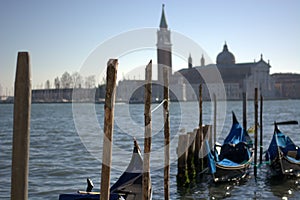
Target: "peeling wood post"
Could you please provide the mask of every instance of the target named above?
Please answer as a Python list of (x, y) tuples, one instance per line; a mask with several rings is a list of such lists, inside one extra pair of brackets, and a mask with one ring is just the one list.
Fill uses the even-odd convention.
[(187, 166), (188, 147), (189, 142), (189, 138), (190, 136), (186, 134), (182, 135), (179, 135), (178, 142), (177, 154), (178, 156), (178, 161), (177, 165), (178, 169), (177, 176), (177, 181), (178, 185), (184, 185), (189, 182), (188, 181)]
[[(213, 129), (214, 127), (213, 131), (214, 129), (213, 135), (214, 133), (213, 138), (214, 139), (213, 142), (215, 142), (211, 144), (214, 144), (216, 143), (216, 139), (217, 125), (217, 103), (216, 94), (213, 95), (214, 107), (214, 125)], [(211, 148), (214, 148), (212, 147), (215, 145), (211, 146)]]
[(255, 110), (255, 130), (254, 137), (255, 141), (254, 158), (254, 176), (257, 177), (257, 149), (258, 143), (257, 139), (258, 135), (258, 91), (256, 87), (255, 89), (255, 97), (254, 102), (255, 106), (254, 104)]
[(150, 187), (150, 159), (151, 145), (152, 129), (151, 108), (152, 87), (152, 59), (146, 67), (145, 72), (145, 77), (146, 81), (145, 86), (145, 92), (144, 123), (145, 127), (144, 140), (144, 155), (143, 174), (143, 200), (149, 200), (151, 195), (150, 192), (151, 192)]
[(212, 125), (205, 125), (203, 128), (203, 144), (202, 142), (203, 148), (202, 147), (203, 155), (203, 164), (202, 169), (203, 167), (202, 171), (206, 169), (208, 165), (207, 166), (208, 162), (207, 155), (207, 151), (205, 147), (204, 142), (207, 138), (208, 139), (210, 147), (213, 148), (212, 142), (211, 141), (213, 140), (211, 140), (213, 132), (213, 128)]
[(196, 135), (195, 142), (195, 148), (194, 161), (197, 172), (199, 170), (202, 158), (202, 154), (201, 156), (199, 156), (201, 149), (202, 139), (201, 141), (202, 133), (202, 84), (200, 84), (199, 87), (199, 123)]
[(30, 142), (30, 124), (31, 102), (31, 74), (29, 52), (18, 52), (17, 65), (15, 81), (14, 102), (14, 112), (13, 135), (12, 160), (11, 187), (11, 200), (28, 200), (28, 170)]
[(189, 135), (189, 139), (188, 156), (187, 164), (188, 170), (188, 174), (191, 180), (195, 175), (195, 167), (194, 163), (195, 149), (195, 141), (196, 137), (195, 139), (196, 134), (195, 133), (197, 132), (188, 132), (187, 134)]
[(243, 127), (246, 132), (247, 130), (247, 96), (246, 92), (243, 92)]
[(100, 200), (109, 200), (110, 196), (110, 174), (112, 159), (112, 147), (113, 137), (114, 115), (114, 105), (115, 101), (116, 83), (118, 63), (118, 59), (110, 59), (107, 64), (106, 87), (106, 92), (104, 109), (105, 111), (104, 125), (103, 148), (102, 162), (101, 185), (101, 191)]
[(170, 145), (169, 147), (170, 139), (170, 130), (169, 111), (169, 69), (167, 66), (163, 68), (164, 84), (164, 100), (166, 100), (163, 105), (164, 109), (163, 108), (164, 114), (164, 141), (165, 139), (164, 146), (164, 193), (165, 200), (167, 200), (170, 198), (169, 181), (170, 165), (169, 161), (170, 155)]
[(262, 164), (262, 160), (263, 148), (263, 97), (264, 96), (260, 95), (260, 164)]

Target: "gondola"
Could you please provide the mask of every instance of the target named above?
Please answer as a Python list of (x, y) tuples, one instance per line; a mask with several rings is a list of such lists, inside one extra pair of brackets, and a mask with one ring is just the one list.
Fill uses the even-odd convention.
[[(141, 154), (140, 149), (135, 139), (134, 144), (133, 153), (129, 164), (126, 170), (119, 178), (115, 184), (111, 186), (110, 191), (110, 200), (138, 200), (142, 199), (142, 182), (143, 166), (143, 162)], [(86, 191), (79, 191), (73, 194), (59, 194), (59, 200), (89, 200), (100, 199), (100, 192), (92, 192), (93, 184), (89, 179), (87, 179), (88, 185)], [(150, 182), (150, 189), (152, 194), (151, 180)]]
[(222, 145), (214, 144), (214, 151), (211, 151), (207, 140), (206, 144), (208, 151), (208, 160), (209, 170), (213, 178), (213, 182), (226, 182), (235, 180), (239, 180), (246, 177), (249, 171), (250, 166), (253, 158), (252, 147), (251, 145), (252, 143), (251, 139), (246, 131), (242, 127), (237, 120), (233, 111), (232, 116), (233, 120), (231, 129), (229, 133), (225, 139)]
[(267, 151), (265, 155), (266, 156), (266, 160), (269, 165), (270, 168), (273, 176), (287, 176), (285, 175), (294, 176), (300, 176), (300, 147), (295, 144), (290, 137), (284, 134), (279, 130), (278, 125), (283, 124), (283, 125), (288, 124), (298, 124), (298, 122), (296, 121), (290, 121), (288, 122), (274, 123), (274, 133), (271, 142)]

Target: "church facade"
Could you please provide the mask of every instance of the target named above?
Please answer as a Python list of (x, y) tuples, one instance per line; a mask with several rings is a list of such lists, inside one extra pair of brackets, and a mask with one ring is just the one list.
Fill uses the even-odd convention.
[[(195, 91), (196, 91), (199, 84), (202, 84), (206, 89), (208, 84), (214, 84), (212, 83), (207, 83), (202, 75), (204, 70), (209, 70), (209, 68), (216, 68), (219, 72), (221, 76), (225, 91), (226, 95), (226, 99), (231, 100), (238, 100), (242, 99), (242, 94), (246, 93), (249, 99), (254, 99), (254, 91), (256, 87), (262, 95), (267, 98), (275, 98), (275, 92), (274, 82), (270, 74), (270, 66), (269, 62), (264, 61), (262, 54), (260, 60), (248, 63), (236, 63), (234, 54), (228, 50), (228, 45), (225, 43), (223, 47), (223, 51), (218, 54), (216, 60), (216, 64), (211, 64), (205, 65), (205, 59), (202, 55), (201, 62), (201, 66), (193, 66), (192, 61), (191, 54), (188, 60), (188, 68), (179, 70), (178, 73), (184, 77), (187, 83), (191, 84)], [(207, 91), (205, 91), (205, 98), (209, 98)], [(192, 97), (190, 96), (186, 99), (192, 100), (196, 100)]]

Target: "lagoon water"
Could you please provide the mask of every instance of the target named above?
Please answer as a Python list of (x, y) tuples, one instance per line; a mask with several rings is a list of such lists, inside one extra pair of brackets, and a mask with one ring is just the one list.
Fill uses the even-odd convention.
[[(72, 193), (86, 188), (86, 178), (91, 178), (95, 186), (94, 191), (100, 190), (103, 123), (104, 106), (100, 104), (33, 104), (31, 112), (29, 179), (29, 200), (50, 199), (58, 199), (59, 193)], [(284, 198), (297, 200), (300, 196), (300, 178), (278, 180), (270, 178), (268, 168), (264, 165), (258, 169), (258, 178), (254, 178), (252, 169), (247, 180), (239, 183), (213, 184), (208, 176), (198, 177), (186, 188), (177, 187), (176, 178), (177, 170), (176, 151), (178, 139), (178, 135), (191, 131), (198, 126), (198, 103), (194, 102), (170, 103), (171, 137), (170, 151), (171, 155), (170, 184), (170, 199), (219, 199), (223, 198), (232, 199), (280, 199)], [(129, 162), (133, 145), (133, 138), (135, 136), (143, 152), (144, 114), (144, 104), (115, 104), (115, 122), (113, 152), (113, 164), (111, 174), (111, 183), (115, 182)], [(0, 199), (10, 199), (11, 160), (13, 123), (13, 104), (0, 104)], [(151, 175), (153, 187), (153, 199), (163, 199), (163, 155), (163, 117), (162, 108), (160, 107), (152, 113), (152, 122), (153, 132), (151, 162)], [(273, 133), (273, 121), (296, 120), (300, 121), (300, 100), (283, 100), (281, 101), (264, 101), (263, 125), (264, 135), (263, 145), (266, 150)], [(235, 112), (240, 122), (242, 122), (242, 102), (238, 101), (218, 102), (218, 117), (217, 138), (220, 143), (231, 127), (231, 111)], [(279, 126), (282, 131), (292, 137), (295, 143), (300, 145), (300, 125)], [(203, 108), (203, 116), (204, 124), (212, 124), (213, 103), (204, 101)], [(254, 106), (253, 101), (248, 101), (248, 127), (254, 124), (253, 110)], [(153, 110), (157, 104), (153, 104)]]

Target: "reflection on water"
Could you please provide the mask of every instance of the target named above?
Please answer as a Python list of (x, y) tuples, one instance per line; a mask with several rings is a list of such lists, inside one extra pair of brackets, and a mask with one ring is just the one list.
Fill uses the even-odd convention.
[[(101, 154), (103, 120), (103, 105), (93, 105), (87, 109), (83, 103), (78, 118), (80, 122), (74, 120), (72, 104), (33, 104), (31, 116), (29, 190), (29, 199), (57, 199), (60, 192), (74, 192), (78, 190), (85, 190), (87, 177), (91, 178), (95, 185), (95, 190), (100, 190)], [(300, 179), (295, 178), (287, 179), (277, 179), (271, 178), (265, 165), (258, 169), (258, 176), (255, 180), (252, 170), (246, 181), (220, 184), (213, 184), (209, 176), (197, 175), (187, 187), (177, 187), (176, 178), (177, 170), (176, 151), (179, 133), (192, 131), (198, 124), (198, 102), (186, 102), (184, 103), (171, 103), (170, 108), (171, 130), (171, 140), (170, 151), (171, 155), (170, 188), (171, 199), (220, 199), (224, 198), (231, 199), (281, 199), (285, 197), (289, 199), (296, 199), (300, 194)], [(132, 149), (132, 138), (136, 137), (143, 150), (144, 118), (144, 105), (140, 104), (129, 105), (125, 104), (117, 104), (115, 108), (115, 126), (113, 150), (113, 166), (111, 174), (111, 183), (115, 182), (129, 162)], [(0, 104), (0, 190), (0, 199), (9, 199), (10, 193), (11, 153), (13, 113), (13, 105), (5, 104)], [(162, 199), (164, 194), (163, 187), (163, 124), (162, 107), (153, 112), (152, 120), (153, 132), (151, 162), (151, 172), (153, 187), (153, 199)], [(296, 120), (300, 121), (300, 100), (287, 100), (285, 101), (264, 101), (263, 127), (264, 131), (263, 142), (264, 150), (266, 150), (273, 133), (273, 121)], [(222, 141), (231, 127), (231, 110), (235, 112), (239, 121), (242, 121), (242, 102), (236, 101), (234, 102), (220, 102), (219, 105), (226, 111), (225, 116), (218, 115), (217, 140)], [(280, 126), (282, 131), (292, 137), (295, 143), (300, 144), (300, 125), (296, 126)], [(203, 116), (204, 124), (212, 124), (212, 104), (204, 101), (203, 110)], [(248, 101), (248, 127), (254, 124), (253, 110), (254, 102)], [(90, 108), (94, 109), (96, 119), (92, 119)]]

